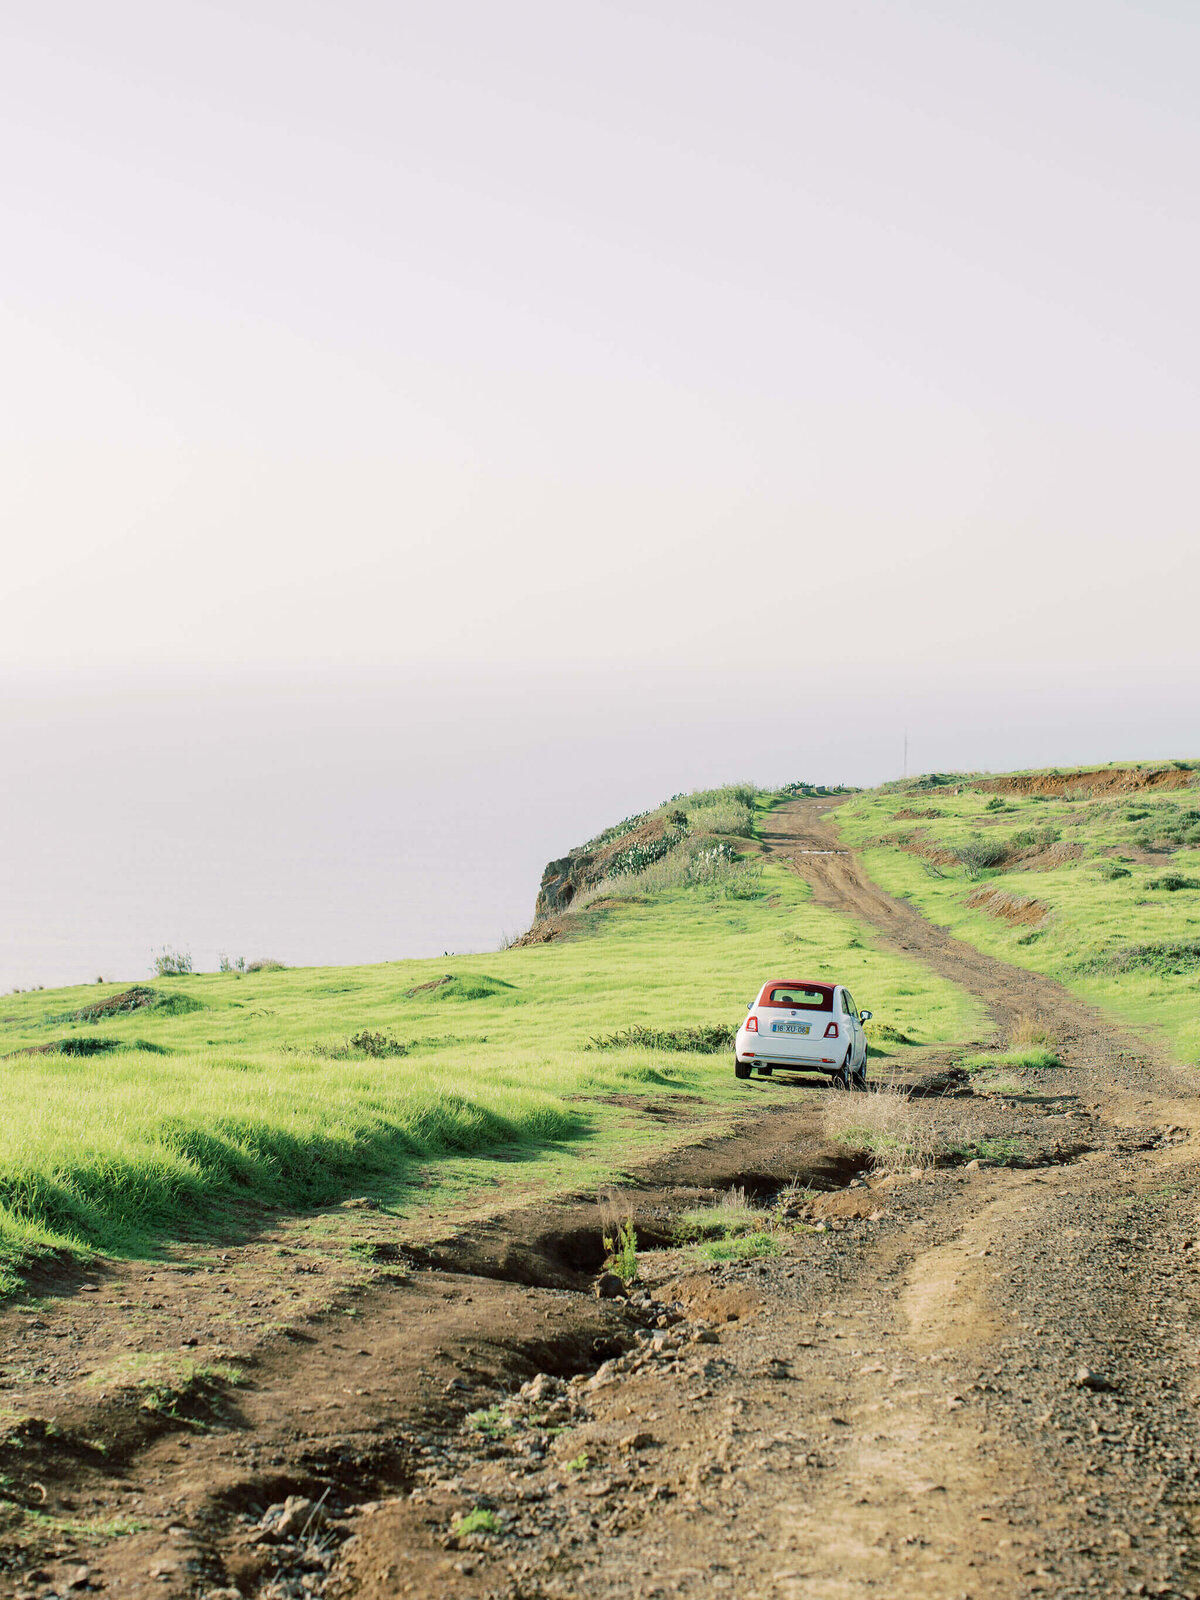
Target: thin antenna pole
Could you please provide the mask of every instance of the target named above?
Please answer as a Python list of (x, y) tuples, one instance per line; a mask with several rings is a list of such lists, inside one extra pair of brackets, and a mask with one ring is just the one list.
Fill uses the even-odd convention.
[(904, 735), (904, 745), (903, 768), (902, 777), (907, 778), (908, 753), (908, 732), (905, 728)]

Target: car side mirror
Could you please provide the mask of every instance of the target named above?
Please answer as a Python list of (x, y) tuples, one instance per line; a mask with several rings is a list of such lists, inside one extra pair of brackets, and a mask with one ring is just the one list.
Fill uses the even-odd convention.
[(860, 1021), (864, 1022), (870, 1020), (873, 1014), (870, 1010), (864, 1010), (860, 1012)]
[(753, 1010), (753, 1002), (749, 1002), (746, 1007), (747, 1011)]

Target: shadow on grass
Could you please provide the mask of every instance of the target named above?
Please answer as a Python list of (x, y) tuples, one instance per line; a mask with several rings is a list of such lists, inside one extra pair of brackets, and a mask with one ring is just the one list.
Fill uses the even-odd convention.
[(544, 1103), (517, 1120), (463, 1099), (455, 1105), (447, 1099), (424, 1108), (416, 1126), (379, 1123), (367, 1132), (299, 1135), (252, 1119), (221, 1119), (212, 1127), (200, 1128), (180, 1118), (164, 1119), (155, 1144), (134, 1160), (108, 1156), (87, 1158), (68, 1171), (24, 1171), (0, 1175), (0, 1294), (73, 1292), (80, 1284), (85, 1264), (98, 1254), (127, 1259), (163, 1259), (175, 1244), (237, 1244), (275, 1225), (282, 1213), (315, 1212), (372, 1189), (394, 1201), (428, 1186), (428, 1168), (440, 1160), (466, 1156), (505, 1164), (536, 1161), (552, 1153), (568, 1153), (594, 1133), (598, 1118), (578, 1108)]

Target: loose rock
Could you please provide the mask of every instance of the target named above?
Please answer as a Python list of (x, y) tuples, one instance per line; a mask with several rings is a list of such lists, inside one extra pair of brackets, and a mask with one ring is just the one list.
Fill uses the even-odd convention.
[(1076, 1385), (1094, 1392), (1102, 1392), (1111, 1391), (1115, 1386), (1107, 1376), (1097, 1370), (1081, 1365), (1076, 1370), (1074, 1380)]

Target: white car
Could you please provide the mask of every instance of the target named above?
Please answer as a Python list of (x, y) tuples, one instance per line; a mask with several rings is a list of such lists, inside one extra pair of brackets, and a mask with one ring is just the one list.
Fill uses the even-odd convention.
[(735, 1076), (748, 1079), (754, 1069), (767, 1076), (775, 1069), (825, 1073), (830, 1078), (832, 1087), (845, 1089), (866, 1087), (867, 1045), (863, 1024), (873, 1014), (869, 1011), (859, 1012), (849, 991), (842, 985), (805, 981), (770, 980), (748, 1007), (748, 1015), (735, 1036)]

